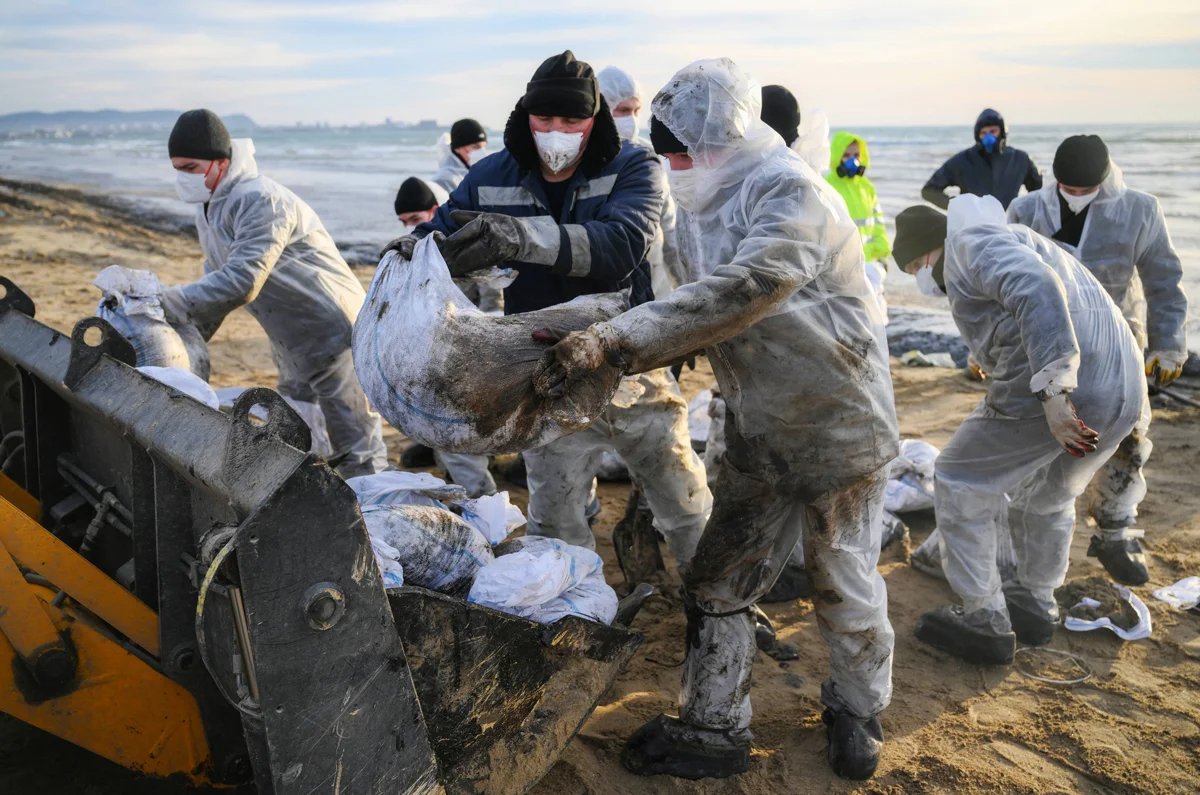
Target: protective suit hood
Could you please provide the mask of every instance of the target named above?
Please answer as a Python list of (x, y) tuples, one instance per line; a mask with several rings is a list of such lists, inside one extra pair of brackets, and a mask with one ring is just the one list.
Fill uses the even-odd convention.
[(642, 90), (637, 81), (626, 71), (614, 66), (608, 66), (601, 70), (597, 75), (600, 92), (610, 109), (615, 108), (620, 102), (630, 99), (642, 99)]
[(1004, 227), (1007, 223), (1004, 209), (998, 200), (991, 196), (978, 196), (965, 194), (950, 200), (947, 216), (947, 240), (951, 238), (958, 232), (977, 226), (991, 226)]
[(213, 194), (213, 200), (228, 194), (241, 180), (257, 178), (259, 173), (254, 155), (256, 150), (251, 138), (238, 138), (231, 141), (232, 154), (229, 167)]
[(846, 131), (838, 131), (833, 135), (829, 156), (829, 171), (836, 173), (837, 167), (841, 164), (846, 148), (857, 141), (860, 150), (859, 159), (860, 164), (869, 171), (870, 167), (870, 158), (867, 143), (862, 137)]
[(974, 124), (973, 137), (974, 143), (978, 145), (980, 131), (984, 126), (997, 125), (1001, 128), (1001, 134), (997, 137), (1003, 142), (1007, 137), (1007, 126), (1004, 118), (998, 111), (988, 108), (981, 112)]

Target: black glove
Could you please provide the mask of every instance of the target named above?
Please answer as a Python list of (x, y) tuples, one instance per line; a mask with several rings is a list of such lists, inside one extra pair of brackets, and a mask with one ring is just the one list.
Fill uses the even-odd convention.
[(461, 228), (448, 237), (441, 250), (452, 275), (461, 276), (518, 258), (528, 241), (528, 236), (520, 219), (501, 214), (466, 211), (451, 211), (451, 217)]
[[(422, 239), (410, 234), (393, 240), (379, 252), (380, 260), (390, 251), (396, 251), (404, 260), (411, 260), (417, 243)], [(440, 250), (447, 238), (440, 231), (433, 231), (430, 235)]]

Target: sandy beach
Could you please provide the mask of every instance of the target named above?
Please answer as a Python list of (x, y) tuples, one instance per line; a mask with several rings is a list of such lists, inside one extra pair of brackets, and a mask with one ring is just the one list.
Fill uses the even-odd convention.
[[(646, 641), (547, 777), (533, 790), (537, 795), (830, 792), (1180, 793), (1197, 791), (1200, 778), (1200, 616), (1174, 610), (1150, 596), (1153, 589), (1200, 572), (1200, 410), (1174, 406), (1156, 409), (1150, 435), (1156, 445), (1146, 473), (1151, 490), (1141, 509), (1153, 579), (1137, 592), (1148, 604), (1154, 627), (1151, 638), (1125, 644), (1109, 632), (1073, 633), (1060, 628), (1050, 647), (1074, 654), (1094, 672), (1090, 680), (1071, 686), (1046, 685), (1011, 668), (973, 667), (935, 651), (916, 641), (911, 632), (920, 612), (953, 600), (949, 587), (910, 568), (903, 544), (886, 549), (879, 565), (888, 585), (896, 643), (893, 702), (882, 718), (887, 743), (876, 778), (858, 785), (835, 778), (827, 766), (819, 694), (829, 659), (808, 602), (766, 607), (783, 639), (800, 647), (800, 659), (782, 664), (760, 653), (754, 672), (754, 751), (750, 772), (734, 779), (705, 783), (627, 774), (617, 760), (625, 737), (658, 712), (674, 710), (684, 649), (684, 623), (673, 571), (634, 623)], [(90, 283), (98, 271), (111, 264), (154, 270), (168, 284), (193, 279), (202, 271), (196, 237), (167, 219), (148, 218), (117, 202), (67, 189), (0, 179), (0, 272), (34, 298), (39, 320), (64, 331), (94, 311), (99, 293)], [(136, 782), (126, 771), (5, 716), (0, 716), (0, 793), (85, 793), (164, 792), (157, 782)], [(903, 367), (893, 358), (893, 374), (902, 434), (942, 446), (984, 391), (954, 370)], [(274, 385), (275, 373), (264, 333), (244, 310), (232, 313), (211, 343), (213, 386)], [(624, 508), (627, 485), (605, 483), (597, 532), (610, 583), (621, 582), (609, 535)], [(1104, 574), (1100, 564), (1084, 555), (1091, 530), (1080, 520), (1067, 583)], [(683, 379), (688, 397), (709, 385), (710, 376), (703, 365)], [(926, 537), (933, 521), (927, 516), (912, 519), (912, 544)], [(404, 437), (389, 428), (387, 438), (393, 462)], [(523, 506), (525, 492), (501, 482)], [(371, 280), (371, 268), (357, 268), (364, 285)]]

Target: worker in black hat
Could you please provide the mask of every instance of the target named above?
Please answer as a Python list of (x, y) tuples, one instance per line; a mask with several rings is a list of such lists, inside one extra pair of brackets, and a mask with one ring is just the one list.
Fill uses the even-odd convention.
[(279, 388), (286, 396), (320, 405), (334, 451), (330, 461), (344, 477), (371, 474), (388, 466), (381, 419), (371, 408), (355, 374), (350, 350), (351, 332), (365, 293), (315, 212), (292, 191), (258, 172), (252, 140), (231, 138), (220, 118), (210, 110), (198, 109), (181, 114), (169, 136), (168, 149), (180, 199), (195, 205), (195, 219), (206, 274), (194, 282), (167, 288), (162, 295), (163, 308), (175, 321), (195, 324), (208, 340), (230, 312), (244, 305), (269, 337), (280, 374)]
[(401, 184), (394, 201), (394, 210), (398, 220), (410, 232), (418, 225), (431, 220), (438, 206), (448, 198), (448, 194), (439, 186), (414, 176), (408, 178)]
[(989, 107), (981, 113), (975, 122), (973, 146), (956, 154), (944, 163), (930, 178), (922, 189), (922, 198), (944, 209), (948, 206), (950, 198), (945, 192), (947, 188), (956, 187), (960, 193), (996, 197), (1005, 208), (1016, 198), (1022, 185), (1029, 193), (1042, 187), (1042, 176), (1027, 153), (1009, 146), (1007, 142), (1007, 125), (1002, 115)]
[[(1186, 336), (1187, 298), (1181, 286), (1182, 265), (1170, 239), (1162, 209), (1154, 196), (1127, 187), (1103, 140), (1097, 135), (1075, 135), (1063, 140), (1056, 152), (1053, 167), (1055, 181), (1033, 194), (1018, 198), (1008, 209), (1008, 220), (1025, 225), (1067, 247), (1102, 283), (1127, 320), (1145, 356), (1145, 372), (1161, 387), (1178, 378), (1188, 355)], [(1149, 575), (1140, 541), (1144, 531), (1135, 528), (1138, 506), (1148, 490), (1142, 470), (1153, 446), (1141, 429), (1135, 429), (1110, 459), (1096, 480), (1092, 512), (1099, 528), (1088, 549), (1117, 581), (1132, 585), (1145, 584)]]
[[(504, 292), (504, 312), (509, 315), (555, 306), (582, 295), (624, 291), (635, 306), (654, 299), (646, 255), (659, 226), (664, 197), (662, 163), (646, 146), (622, 141), (592, 67), (567, 51), (546, 59), (534, 73), (506, 123), (503, 149), (472, 168), (431, 221), (392, 245), (403, 257), (410, 257), (417, 239), (436, 231), (448, 236), (440, 248), (452, 273), (457, 276), (498, 265), (516, 269), (518, 276)], [(605, 450), (619, 452), (648, 501), (657, 527), (680, 565), (689, 562), (712, 504), (702, 464), (691, 448), (687, 425), (687, 404), (665, 368), (627, 378), (607, 412), (586, 429), (524, 453), (529, 490), (528, 533), (556, 538), (593, 549), (595, 541), (586, 517), (592, 481)]]
[(439, 157), (438, 169), (432, 181), (448, 192), (455, 189), (472, 166), (480, 161), (489, 154), (487, 147), (488, 140), (486, 131), (477, 120), (469, 118), (456, 120), (448, 133), (443, 135), (438, 143)]

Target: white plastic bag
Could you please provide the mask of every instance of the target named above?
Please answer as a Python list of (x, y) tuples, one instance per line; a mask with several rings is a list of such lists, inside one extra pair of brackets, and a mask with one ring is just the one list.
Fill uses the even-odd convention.
[[(1091, 620), (1082, 619), (1068, 615), (1063, 623), (1066, 629), (1074, 631), (1089, 631), (1106, 627), (1125, 641), (1132, 641), (1150, 637), (1152, 630), (1152, 623), (1149, 611), (1144, 602), (1128, 588), (1114, 583), (1113, 587), (1121, 598), (1130, 604), (1138, 618), (1137, 624), (1127, 629), (1118, 626), (1107, 617)], [(1101, 603), (1097, 600), (1085, 597), (1075, 606), (1099, 607)]]
[(1180, 580), (1173, 584), (1153, 591), (1153, 596), (1177, 609), (1190, 610), (1200, 604), (1200, 576), (1192, 576)]
[(611, 622), (616, 615), (617, 599), (615, 592), (604, 580), (601, 559), (595, 552), (554, 539), (541, 537), (523, 536), (504, 545), (495, 561), (479, 571), (468, 597), (468, 601), (542, 623), (552, 623), (570, 614), (605, 623)]
[(488, 316), (472, 305), (452, 280), (440, 252), (431, 237), (418, 242), (411, 262), (390, 251), (382, 260), (354, 328), (353, 351), (356, 372), (371, 402), (392, 425), (417, 442), (449, 452), (480, 454), (515, 452), (542, 445), (587, 426), (609, 403), (620, 381), (620, 371), (610, 364), (571, 384), (565, 397), (554, 399), (537, 396), (532, 381), (547, 346), (532, 339), (532, 332), (545, 327), (564, 334), (611, 318), (627, 309), (627, 301), (621, 293), (584, 296), (551, 308), (503, 317)]
[(216, 392), (203, 380), (187, 369), (176, 367), (148, 366), (138, 366), (137, 370), (151, 378), (169, 386), (207, 406), (215, 410), (220, 410), (220, 403)]
[(198, 330), (190, 325), (174, 326), (167, 321), (161, 304), (162, 284), (153, 272), (112, 265), (99, 272), (93, 283), (103, 294), (96, 310), (96, 316), (106, 321), (134, 347), (137, 365), (187, 369), (205, 381), (211, 375), (207, 347)]
[(695, 442), (706, 442), (709, 438), (709, 430), (712, 420), (709, 411), (710, 405), (713, 395), (712, 390), (706, 389), (698, 393), (688, 404), (688, 423), (690, 439)]
[(494, 559), (490, 546), (481, 533), (458, 516), (443, 508), (411, 505), (386, 506), (376, 505), (361, 508), (369, 535), (396, 551), (395, 561), (401, 565), (403, 581), (408, 584), (459, 595), (469, 590), (478, 572)]

